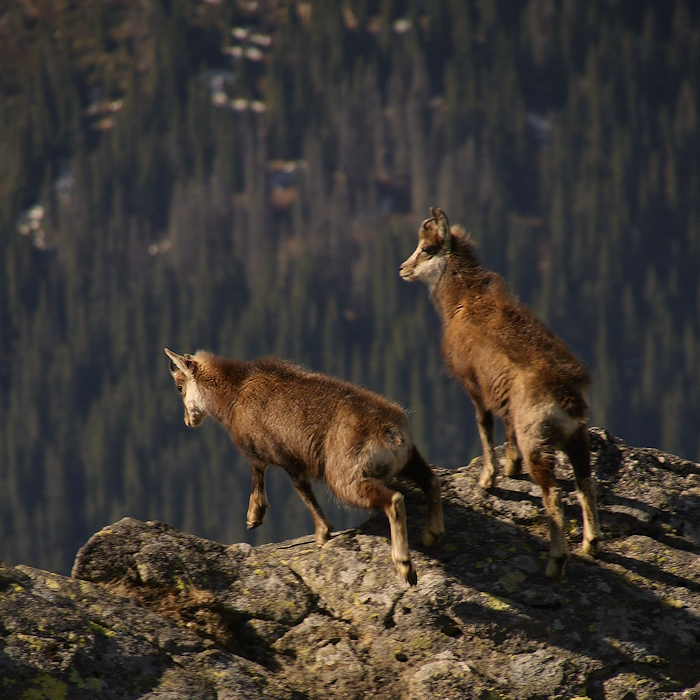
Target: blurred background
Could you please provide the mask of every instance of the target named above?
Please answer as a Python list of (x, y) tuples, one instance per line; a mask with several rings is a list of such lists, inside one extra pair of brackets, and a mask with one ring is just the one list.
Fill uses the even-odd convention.
[[(415, 247), (418, 224), (438, 205), (475, 238), (484, 263), (504, 276), (514, 291), (582, 357), (593, 375), (592, 421), (634, 445), (658, 447), (694, 461), (700, 456), (700, 5), (693, 0), (343, 0), (245, 2), (236, 0), (13, 0), (0, 4), (0, 558), (68, 573), (77, 550), (95, 531), (124, 516), (161, 520), (195, 534), (226, 542), (261, 542), (312, 533), (312, 522), (283, 471), (268, 470), (269, 511), (264, 527), (247, 534), (244, 521), (252, 476), (222, 428), (209, 420), (196, 432), (186, 429), (163, 347), (183, 353), (203, 348), (238, 359), (274, 354), (362, 384), (400, 402), (409, 411), (418, 444), (430, 462), (454, 469), (480, 452), (472, 404), (441, 366), (438, 321), (424, 285), (402, 283), (397, 266)], [(337, 528), (363, 518), (323, 499)]]

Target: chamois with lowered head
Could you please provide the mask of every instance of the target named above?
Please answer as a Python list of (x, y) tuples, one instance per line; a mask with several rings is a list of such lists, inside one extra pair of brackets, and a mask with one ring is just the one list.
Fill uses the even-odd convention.
[(474, 404), (484, 460), (479, 485), (486, 490), (493, 486), (497, 467), (493, 442), (493, 413), (502, 419), (507, 440), (505, 473), (510, 476), (518, 475), (524, 460), (527, 469), (542, 491), (542, 500), (549, 520), (550, 552), (545, 575), (554, 580), (561, 578), (568, 557), (561, 493), (555, 478), (556, 453), (561, 450), (566, 454), (573, 468), (577, 490), (583, 513), (583, 552), (594, 555), (601, 537), (598, 521), (595, 484), (592, 475), (587, 427), (588, 413), (587, 397), (590, 380), (585, 368), (560, 339), (537, 320), (528, 308), (510, 296), (502, 278), (480, 265), (473, 242), (459, 231), (451, 229), (445, 212), (431, 209), (431, 216), (421, 224), (417, 249), (400, 267), (400, 276), (407, 281), (421, 280), (426, 283), (443, 326), (442, 353), (449, 370), (462, 384)]
[(311, 488), (311, 479), (323, 480), (341, 502), (361, 508), (384, 510), (390, 524), (393, 561), (399, 574), (412, 586), (418, 579), (409, 554), (404, 496), (386, 485), (399, 474), (414, 482), (425, 492), (428, 503), (427, 521), (422, 536), (423, 545), (435, 545), (445, 533), (439, 481), (415, 447), (407, 416), (399, 406), (365, 389), (331, 377), (307, 371), (288, 362), (272, 358), (248, 362), (227, 360), (202, 351), (182, 356), (165, 349), (170, 361), (170, 371), (183, 398), (186, 425), (196, 429), (208, 414), (217, 419), (229, 432), (234, 444), (251, 463), (253, 476), (247, 519), (248, 529), (259, 527), (269, 506), (265, 491), (265, 470), (270, 465), (280, 466), (288, 473), (297, 492), (313, 516), (316, 544), (321, 548), (330, 537), (332, 526), (320, 508)]

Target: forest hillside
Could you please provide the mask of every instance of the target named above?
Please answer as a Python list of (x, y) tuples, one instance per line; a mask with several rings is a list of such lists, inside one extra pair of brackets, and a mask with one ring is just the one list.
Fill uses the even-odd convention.
[[(92, 533), (124, 516), (164, 521), (184, 531), (224, 542), (262, 542), (310, 533), (311, 521), (284, 474), (269, 473), (271, 510), (264, 526), (251, 534), (244, 530), (250, 471), (212, 420), (195, 433), (183, 426), (181, 402), (167, 370), (166, 346), (182, 354), (203, 348), (238, 359), (275, 354), (365, 385), (397, 400), (408, 409), (418, 444), (431, 462), (453, 469), (479, 453), (471, 403), (441, 366), (438, 322), (423, 286), (402, 283), (397, 267), (415, 246), (417, 228), (431, 206), (439, 206), (473, 235), (483, 260), (584, 360), (592, 375), (592, 421), (635, 445), (657, 447), (691, 460), (700, 459), (700, 8), (693, 0), (414, 0), (270, 1), (208, 0), (10, 0), (0, 13), (0, 558), (66, 573), (78, 548)], [(360, 517), (329, 504), (336, 527)]]

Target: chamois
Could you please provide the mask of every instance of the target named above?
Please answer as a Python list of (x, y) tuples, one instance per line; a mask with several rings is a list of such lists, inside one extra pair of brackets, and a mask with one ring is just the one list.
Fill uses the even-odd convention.
[(383, 509), (389, 520), (392, 546), (391, 555), (398, 572), (409, 584), (415, 585), (418, 579), (409, 554), (404, 496), (386, 485), (398, 474), (412, 480), (426, 493), (429, 513), (421, 541), (427, 546), (436, 544), (444, 534), (444, 528), (439, 481), (415, 447), (407, 416), (399, 406), (365, 389), (331, 377), (307, 371), (286, 361), (270, 358), (247, 362), (227, 360), (202, 351), (184, 357), (165, 349), (170, 361), (170, 371), (183, 398), (186, 425), (196, 429), (208, 414), (217, 419), (229, 432), (234, 444), (251, 463), (253, 476), (247, 519), (248, 529), (259, 527), (269, 506), (265, 491), (265, 470), (270, 465), (280, 466), (288, 473), (297, 492), (314, 519), (316, 544), (321, 548), (330, 537), (332, 526), (322, 511), (311, 489), (311, 479), (323, 480), (340, 501), (360, 508)]
[(555, 478), (556, 452), (562, 449), (573, 467), (579, 500), (583, 511), (583, 552), (594, 556), (601, 536), (598, 521), (595, 484), (591, 474), (590, 451), (587, 429), (588, 412), (587, 397), (590, 381), (586, 369), (561, 340), (536, 319), (529, 309), (510, 296), (501, 277), (481, 266), (473, 242), (458, 229), (451, 229), (445, 212), (431, 209), (431, 216), (421, 224), (417, 249), (400, 267), (400, 276), (407, 281), (421, 280), (426, 283), (443, 326), (442, 355), (450, 371), (461, 383), (473, 402), (483, 451), (484, 465), (478, 483), (484, 490), (493, 487), (497, 465), (493, 445), (493, 413), (503, 420), (506, 437), (506, 475), (513, 476), (520, 472), (523, 460), (534, 481), (541, 487), (543, 504), (549, 520), (550, 551), (545, 574), (555, 580), (561, 577), (568, 557), (561, 494)]

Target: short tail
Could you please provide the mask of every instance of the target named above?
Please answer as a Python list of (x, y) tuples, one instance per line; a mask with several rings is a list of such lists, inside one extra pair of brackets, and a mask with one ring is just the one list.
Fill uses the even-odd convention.
[(383, 432), (384, 444), (389, 449), (399, 448), (403, 446), (412, 446), (412, 441), (406, 439), (407, 437), (402, 432), (398, 426), (392, 424), (386, 426)]
[(589, 415), (589, 406), (581, 391), (566, 387), (556, 392), (556, 398), (563, 411), (574, 420), (584, 423), (588, 421)]

